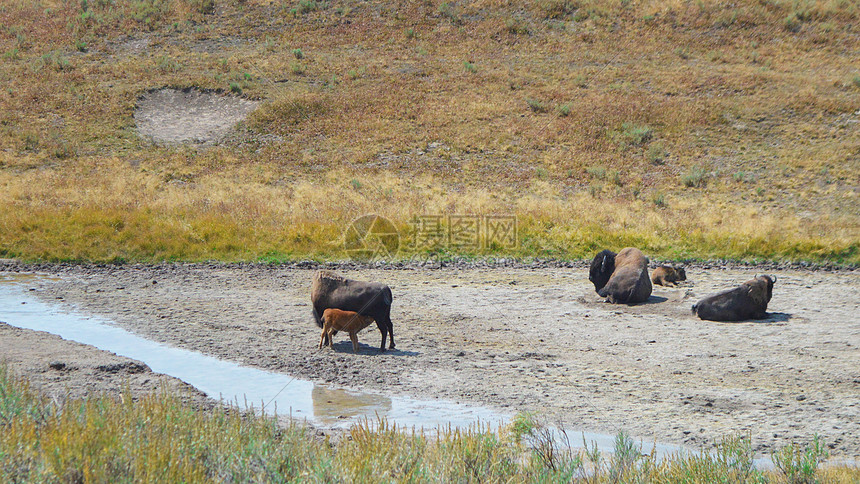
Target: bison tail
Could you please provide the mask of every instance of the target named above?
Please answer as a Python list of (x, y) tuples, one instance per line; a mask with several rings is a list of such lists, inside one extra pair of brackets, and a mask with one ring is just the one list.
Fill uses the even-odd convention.
[(314, 320), (314, 321), (319, 328), (323, 328), (323, 323), (320, 314), (318, 313), (316, 308), (315, 307), (312, 309), (312, 313)]

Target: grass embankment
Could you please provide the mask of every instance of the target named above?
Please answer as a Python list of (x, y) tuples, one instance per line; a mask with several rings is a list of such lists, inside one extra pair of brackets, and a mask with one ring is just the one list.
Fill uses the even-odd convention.
[[(725, 258), (860, 263), (860, 73), (856, 64), (858, 3), (838, 0), (742, 0), (727, 8), (722, 2), (543, 0), (522, 5), (505, 1), (437, 2), (214, 0), (41, 2), (5, 2), (0, 9), (0, 256), (48, 260), (271, 260), (343, 257), (338, 240), (351, 219), (370, 212), (386, 216), (406, 236), (414, 215), (514, 214), (519, 222), (519, 245), (483, 250), (449, 247), (447, 253), (571, 258), (590, 257), (597, 249), (636, 245), (655, 258)], [(133, 113), (137, 98), (150, 89), (165, 86), (219, 89), (263, 101), (235, 136), (214, 147), (158, 146), (136, 135)]]
[(643, 454), (624, 433), (617, 436), (615, 454), (605, 456), (593, 449), (580, 452), (558, 444), (533, 417), (521, 415), (508, 427), (497, 432), (476, 427), (465, 431), (441, 430), (431, 437), (400, 429), (383, 421), (377, 425), (359, 424), (337, 445), (314, 438), (307, 429), (294, 423), (282, 429), (272, 420), (218, 406), (212, 410), (196, 410), (169, 393), (147, 395), (135, 401), (129, 393), (118, 399), (106, 396), (65, 402), (61, 407), (31, 390), (27, 382), (11, 375), (6, 368), (0, 365), (0, 479), (4, 482), (473, 482), (756, 482), (858, 482), (860, 471), (856, 468), (819, 468), (826, 451), (817, 439), (807, 446), (787, 446), (773, 454), (778, 470), (762, 472), (754, 468), (748, 440), (728, 438), (711, 452), (659, 461)]

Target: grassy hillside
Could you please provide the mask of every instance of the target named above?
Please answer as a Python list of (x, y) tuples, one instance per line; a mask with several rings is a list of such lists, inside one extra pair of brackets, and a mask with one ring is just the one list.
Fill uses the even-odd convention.
[[(725, 258), (860, 263), (860, 6), (850, 0), (630, 1), (415, 1), (117, 0), (11, 1), (0, 4), (0, 256), (53, 260), (270, 260), (342, 257), (342, 231), (355, 217), (375, 212), (394, 222), (408, 244), (410, 220), (419, 215), (516, 215), (519, 239), (516, 248), (446, 248), (444, 253), (576, 258), (592, 256), (598, 249), (636, 245), (655, 258)], [(230, 139), (214, 146), (160, 146), (137, 135), (133, 114), (139, 96), (164, 86), (221, 90), (263, 102)]]

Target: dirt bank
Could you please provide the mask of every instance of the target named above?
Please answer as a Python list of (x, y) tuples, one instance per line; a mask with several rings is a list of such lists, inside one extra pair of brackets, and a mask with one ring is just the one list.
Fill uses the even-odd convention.
[[(0, 363), (5, 364), (14, 375), (26, 377), (30, 384), (52, 400), (61, 404), (66, 400), (82, 398), (98, 394), (118, 397), (127, 392), (134, 398), (147, 393), (168, 391), (201, 408), (207, 408), (218, 403), (195, 388), (169, 376), (152, 372), (148, 366), (137, 361), (98, 349), (92, 346), (69, 341), (53, 334), (14, 327), (0, 323)], [(0, 322), (4, 316), (0, 314)]]
[[(508, 267), (402, 268), (342, 270), (348, 277), (389, 283), (395, 298), (392, 313), (397, 349), (379, 354), (380, 336), (374, 325), (360, 333), (361, 353), (353, 354), (348, 337), (338, 334), (334, 350), (317, 351), (320, 330), (310, 321), (309, 293), (313, 269), (294, 267), (195, 265), (124, 266), (24, 266), (8, 262), (1, 270), (41, 270), (57, 278), (27, 284), (44, 300), (107, 318), (147, 338), (245, 364), (315, 381), (426, 398), (442, 398), (515, 412), (536, 412), (573, 429), (613, 433), (621, 429), (643, 438), (693, 446), (707, 445), (732, 432), (751, 434), (755, 448), (761, 452), (792, 442), (806, 442), (815, 432), (823, 436), (835, 456), (860, 458), (860, 285), (860, 274), (850, 271), (768, 270), (778, 277), (768, 320), (742, 323), (703, 322), (690, 315), (690, 307), (698, 298), (752, 278), (756, 268), (687, 268), (688, 281), (677, 288), (656, 287), (650, 303), (636, 306), (614, 306), (601, 302), (588, 281), (586, 268)], [(69, 351), (68, 346), (46, 336), (36, 349), (14, 352), (17, 367), (28, 374), (44, 372), (55, 351)], [(96, 372), (87, 381), (98, 387)], [(0, 341), (7, 339), (6, 330), (0, 332)]]

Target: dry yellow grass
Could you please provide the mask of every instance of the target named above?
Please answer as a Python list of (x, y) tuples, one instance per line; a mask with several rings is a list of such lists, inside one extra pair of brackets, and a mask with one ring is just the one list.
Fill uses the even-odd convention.
[[(380, 213), (406, 232), (412, 216), (422, 214), (515, 214), (519, 219), (520, 245), (502, 253), (527, 257), (588, 257), (598, 248), (636, 244), (658, 258), (798, 259), (855, 264), (860, 263), (860, 115), (855, 3), (840, 1), (743, 1), (728, 9), (718, 2), (614, 2), (543, 0), (528, 5), (498, 0), (466, 2), (347, 2), (217, 1), (211, 14), (205, 1), (130, 1), (112, 6), (93, 0), (86, 2), (8, 2), (0, 8), (0, 81), (0, 255), (37, 259), (129, 260), (198, 259), (239, 260), (342, 257), (337, 241), (344, 226), (363, 213)], [(264, 102), (233, 138), (215, 148), (159, 147), (136, 136), (132, 114), (138, 95), (161, 86), (238, 90)]]

